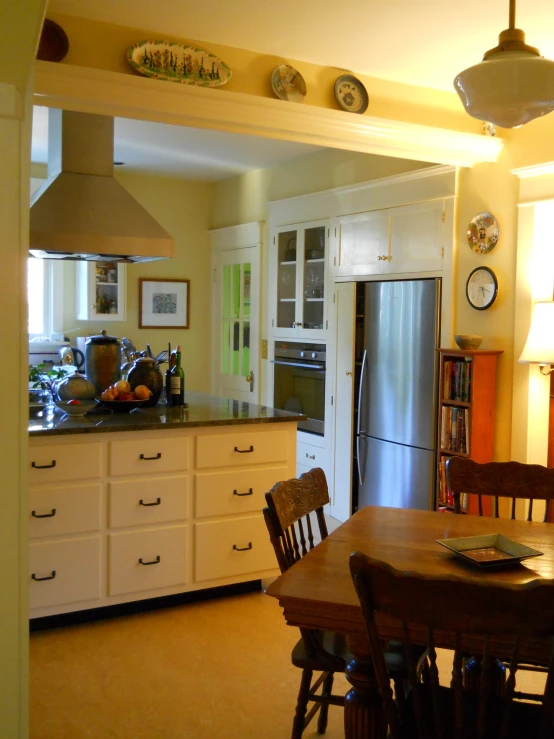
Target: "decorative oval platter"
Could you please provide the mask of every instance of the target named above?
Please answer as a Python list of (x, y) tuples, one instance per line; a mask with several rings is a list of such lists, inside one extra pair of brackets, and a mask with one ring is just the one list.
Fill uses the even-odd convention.
[(302, 102), (306, 94), (307, 89), (305, 81), (300, 73), (295, 69), (289, 65), (280, 65), (273, 70), (271, 77), (271, 83), (273, 91), (280, 99), (295, 102)]
[(368, 95), (365, 87), (357, 78), (351, 75), (346, 74), (341, 76), (335, 81), (334, 90), (336, 100), (342, 109), (346, 111), (362, 114), (366, 111), (369, 103)]
[(216, 87), (226, 84), (232, 76), (230, 68), (213, 54), (203, 49), (190, 47), (164, 41), (141, 41), (129, 48), (127, 54), (127, 58), (130, 64), (138, 73), (153, 78), (206, 87)]
[(467, 231), (467, 238), (468, 244), (473, 251), (480, 254), (486, 254), (492, 251), (498, 243), (499, 235), (499, 228), (496, 218), (490, 212), (481, 212), (474, 217), (469, 223)]

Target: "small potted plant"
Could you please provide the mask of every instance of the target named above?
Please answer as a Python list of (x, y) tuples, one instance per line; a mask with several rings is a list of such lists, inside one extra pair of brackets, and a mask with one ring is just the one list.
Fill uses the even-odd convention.
[[(30, 393), (34, 391), (38, 393), (44, 397), (46, 395), (48, 403), (52, 402), (56, 396), (56, 383), (67, 375), (68, 371), (61, 367), (49, 367), (45, 364), (29, 365), (29, 377)], [(36, 400), (41, 399), (37, 396)]]

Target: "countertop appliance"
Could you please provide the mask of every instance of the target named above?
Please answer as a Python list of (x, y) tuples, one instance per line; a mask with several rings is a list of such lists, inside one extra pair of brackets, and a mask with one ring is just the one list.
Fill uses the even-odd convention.
[(356, 348), (359, 365), (354, 471), (358, 481), (353, 491), (354, 505), (357, 491), (357, 507), (376, 505), (427, 510), (433, 507), (436, 470), (438, 363), (440, 296), (441, 279), (410, 280), (358, 283), (356, 314), (360, 317), (357, 327)]
[(274, 392), (273, 407), (277, 409), (306, 414), (308, 419), (298, 423), (298, 430), (323, 436), (325, 419), (325, 395), (326, 349), (325, 345), (288, 341), (276, 341), (274, 356)]

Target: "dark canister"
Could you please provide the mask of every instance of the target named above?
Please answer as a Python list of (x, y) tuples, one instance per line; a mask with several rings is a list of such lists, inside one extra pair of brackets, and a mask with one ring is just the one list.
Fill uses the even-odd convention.
[(159, 369), (157, 362), (151, 358), (146, 357), (142, 358), (138, 358), (134, 363), (128, 374), (127, 379), (133, 391), (138, 385), (144, 385), (151, 390), (152, 394), (150, 398), (144, 403), (142, 407), (155, 406), (160, 398), (163, 386), (163, 377)]
[(88, 379), (95, 387), (97, 397), (108, 387), (121, 379), (121, 367), (122, 359), (121, 346), (117, 337), (109, 336), (104, 329), (100, 335), (88, 337), (85, 344), (85, 374)]

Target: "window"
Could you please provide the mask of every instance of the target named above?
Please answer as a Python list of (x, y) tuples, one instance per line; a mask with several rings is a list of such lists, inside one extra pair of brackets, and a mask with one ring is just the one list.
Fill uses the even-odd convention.
[(28, 328), (30, 338), (38, 336), (45, 336), (50, 337), (56, 331), (63, 331), (63, 263), (56, 261), (37, 258), (28, 258), (27, 263)]

